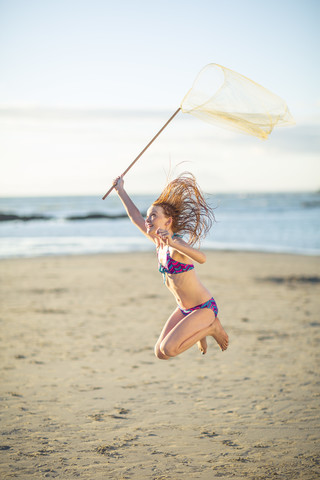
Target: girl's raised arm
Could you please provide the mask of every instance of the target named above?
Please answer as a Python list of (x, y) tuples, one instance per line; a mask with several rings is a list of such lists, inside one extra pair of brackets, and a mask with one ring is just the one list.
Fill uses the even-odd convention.
[(124, 188), (124, 179), (120, 176), (115, 179), (113, 183), (114, 187), (126, 210), (128, 216), (134, 225), (144, 234), (151, 240), (154, 241), (147, 232), (147, 229), (145, 225), (145, 221), (139, 210), (133, 202), (127, 193)]

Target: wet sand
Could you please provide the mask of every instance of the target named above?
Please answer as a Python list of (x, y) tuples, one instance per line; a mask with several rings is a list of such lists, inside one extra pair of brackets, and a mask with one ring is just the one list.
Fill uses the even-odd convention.
[(212, 292), (219, 306), (219, 316), (230, 337), (230, 348), (222, 353), (212, 338), (208, 339), (208, 353), (202, 357), (196, 346), (174, 359), (163, 361), (154, 358), (153, 346), (165, 320), (175, 307), (174, 299), (163, 285), (154, 254), (148, 253), (4, 260), (0, 261), (1, 279), (1, 424), (0, 479), (18, 478), (25, 480), (48, 478), (165, 480), (214, 479), (294, 479), (313, 480), (319, 477), (320, 463), (319, 448), (320, 282), (320, 257), (249, 253), (209, 252), (206, 263), (198, 267), (199, 275)]

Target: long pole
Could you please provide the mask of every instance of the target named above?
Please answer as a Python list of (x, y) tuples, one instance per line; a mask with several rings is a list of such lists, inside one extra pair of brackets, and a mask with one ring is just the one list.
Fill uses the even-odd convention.
[[(122, 174), (121, 176), (124, 176), (132, 167), (138, 160), (149, 147), (161, 133), (173, 119), (179, 112), (182, 108), (180, 106), (176, 111), (152, 139), (148, 144), (133, 161)], [(113, 190), (114, 186), (112, 186), (108, 191), (102, 198), (104, 200), (110, 193)]]

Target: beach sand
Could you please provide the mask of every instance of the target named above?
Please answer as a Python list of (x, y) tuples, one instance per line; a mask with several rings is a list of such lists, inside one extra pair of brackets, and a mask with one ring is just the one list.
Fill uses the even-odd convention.
[(1, 260), (1, 420), (0, 479), (18, 478), (25, 480), (52, 478), (165, 480), (214, 479), (319, 479), (320, 462), (319, 449), (320, 282), (320, 257), (234, 252), (207, 252), (207, 262), (197, 268), (200, 277), (213, 294), (219, 306), (219, 318), (230, 336), (230, 348), (223, 353), (212, 338), (208, 339), (208, 353), (203, 357), (195, 346), (180, 356), (167, 361), (158, 360), (153, 353), (153, 346), (165, 321), (175, 307), (174, 299), (162, 283), (162, 276), (158, 273), (155, 253), (142, 253)]

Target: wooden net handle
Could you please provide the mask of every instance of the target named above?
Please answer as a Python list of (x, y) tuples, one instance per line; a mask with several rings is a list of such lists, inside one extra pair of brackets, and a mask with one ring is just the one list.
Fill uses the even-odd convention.
[[(133, 161), (122, 174), (122, 178), (132, 167), (138, 160), (149, 147), (161, 133), (173, 119), (179, 112), (182, 108), (180, 106), (176, 111), (152, 139), (148, 144)], [(114, 184), (102, 198), (104, 200), (110, 194), (114, 187)]]

